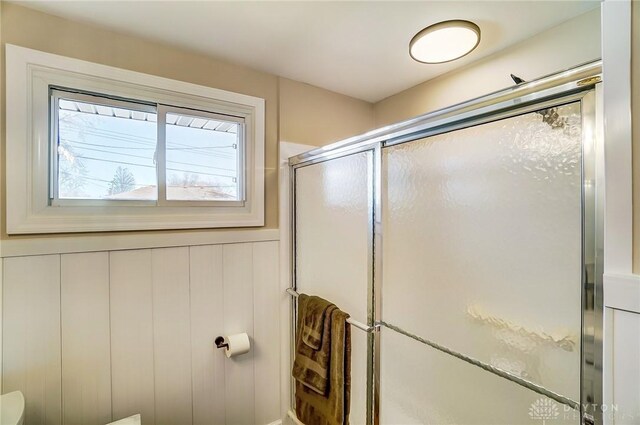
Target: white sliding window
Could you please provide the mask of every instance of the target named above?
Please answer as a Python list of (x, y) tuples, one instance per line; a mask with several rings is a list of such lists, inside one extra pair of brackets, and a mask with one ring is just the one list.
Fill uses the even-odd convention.
[(51, 148), (51, 205), (99, 205), (103, 206), (124, 205), (150, 206), (165, 205), (203, 206), (242, 206), (245, 200), (244, 123), (244, 118), (201, 111), (127, 100), (113, 99), (103, 95), (72, 92), (62, 88), (51, 90), (51, 123), (52, 127)]
[(52, 126), (51, 151), (51, 201), (53, 205), (114, 205), (122, 201), (131, 201), (138, 205), (155, 205), (157, 200), (156, 152), (157, 146), (157, 115), (155, 106), (129, 101), (115, 100), (102, 96), (75, 93), (58, 90), (51, 90), (52, 109), (51, 122)]
[(196, 202), (202, 204), (217, 202), (228, 205), (241, 205), (244, 200), (244, 122), (242, 118), (164, 106), (159, 106), (159, 113), (159, 175), (161, 199), (171, 202)]
[(7, 51), (7, 231), (11, 234), (262, 226), (264, 222), (264, 99), (134, 72), (8, 45)]

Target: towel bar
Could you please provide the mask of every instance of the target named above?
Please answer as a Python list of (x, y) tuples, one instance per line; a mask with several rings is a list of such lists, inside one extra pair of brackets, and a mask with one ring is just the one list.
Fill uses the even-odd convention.
[[(349, 317), (346, 321), (353, 326), (368, 333), (372, 332), (379, 329), (380, 325), (376, 323), (372, 327), (357, 321)], [(297, 298), (300, 294), (292, 288), (287, 288), (285, 292), (295, 298)]]

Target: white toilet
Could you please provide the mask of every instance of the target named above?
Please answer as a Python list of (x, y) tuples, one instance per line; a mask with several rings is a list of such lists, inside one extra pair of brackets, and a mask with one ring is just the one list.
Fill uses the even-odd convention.
[[(0, 396), (0, 425), (23, 425), (24, 421), (25, 400), (23, 394), (19, 391), (15, 391)], [(130, 417), (119, 420), (108, 425), (141, 425), (141, 415), (137, 414)]]
[(23, 395), (19, 390), (0, 396), (0, 425), (22, 425), (24, 421), (25, 400)]
[(116, 421), (108, 424), (106, 425), (141, 425), (141, 414), (137, 414), (132, 416), (122, 419)]

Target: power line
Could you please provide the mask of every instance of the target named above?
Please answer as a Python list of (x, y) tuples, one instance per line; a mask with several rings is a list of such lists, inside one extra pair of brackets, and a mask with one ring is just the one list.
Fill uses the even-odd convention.
[[(151, 139), (153, 143), (142, 142), (134, 139), (136, 137), (147, 139), (141, 136), (131, 135), (126, 137), (120, 136), (114, 136), (110, 133), (118, 133), (123, 134), (125, 133), (116, 132), (111, 130), (99, 129), (94, 129), (90, 130), (76, 125), (69, 125), (78, 129), (78, 131), (82, 132), (94, 137), (103, 138), (109, 140), (114, 140), (146, 146), (150, 146), (145, 148), (137, 147), (121, 147), (128, 149), (156, 149), (156, 139)], [(234, 157), (235, 155), (225, 152), (198, 152), (202, 155), (213, 156), (230, 159)], [(182, 143), (174, 142), (172, 143), (178, 146), (182, 146), (188, 149), (208, 149), (209, 147), (199, 147)], [(168, 148), (171, 150), (178, 150), (178, 148)], [(234, 147), (234, 145), (229, 145), (228, 147)], [(210, 147), (216, 149), (220, 149), (217, 147)], [(84, 144), (89, 142), (80, 142)]]
[[(147, 137), (129, 133), (121, 132), (114, 130), (110, 130), (98, 128), (91, 128), (87, 129), (87, 128), (72, 122), (64, 122), (65, 126), (74, 127), (81, 130), (85, 131), (106, 132), (116, 135), (116, 137), (120, 136), (126, 138), (136, 138), (153, 142), (155, 145), (155, 137)], [(157, 128), (157, 123), (153, 122), (155, 125)]]
[(61, 138), (60, 140), (68, 143), (85, 145), (92, 146), (110, 148), (116, 149), (135, 150), (154, 150), (155, 152), (156, 147), (139, 147), (117, 146), (112, 146), (108, 145), (77, 141), (65, 138)]
[[(117, 155), (134, 158), (147, 159), (153, 160), (153, 158), (148, 156), (144, 156), (110, 151), (106, 150), (78, 146), (77, 149), (86, 150)], [(183, 162), (179, 161), (167, 160), (167, 163), (171, 163), (190, 166), (220, 170), (234, 172), (237, 170), (220, 167)], [(99, 146), (104, 147), (110, 149), (121, 149), (118, 147), (114, 147), (102, 145), (74, 141), (67, 139), (61, 139), (68, 143), (95, 146)]]
[[(88, 129), (73, 123), (66, 123), (64, 124), (70, 127), (74, 127), (82, 131), (89, 133), (109, 133), (111, 138), (125, 140), (133, 141), (136, 139), (147, 140), (151, 143), (144, 143), (140, 141), (134, 141), (140, 144), (150, 144), (155, 145), (156, 141), (156, 137), (150, 137), (140, 136), (136, 134), (126, 133), (120, 131), (104, 129), (105, 128), (92, 128)], [(181, 143), (175, 143), (182, 146), (197, 148), (196, 146), (188, 145)], [(233, 133), (221, 132), (227, 134), (237, 134)], [(194, 127), (183, 127), (186, 128), (192, 128)], [(194, 128), (198, 130), (200, 129)]]
[[(156, 150), (156, 146), (152, 147), (130, 147), (114, 146), (102, 144), (98, 144), (86, 142), (82, 142), (64, 138), (59, 139), (71, 143), (78, 144), (116, 149), (137, 150)], [(209, 146), (197, 147), (175, 148), (166, 148), (166, 150), (185, 150), (208, 149), (217, 149), (234, 148), (235, 150), (235, 145), (227, 145), (223, 146)], [(176, 144), (178, 143), (172, 142), (170, 142)]]
[[(122, 161), (110, 160), (84, 156), (78, 158), (102, 162), (134, 166), (145, 168), (151, 168), (155, 169), (157, 167), (144, 164), (134, 163)], [(231, 178), (232, 180), (236, 176), (221, 175), (223, 174), (208, 173), (189, 170), (171, 168), (167, 167), (166, 170), (171, 171), (183, 172), (188, 173), (200, 175), (205, 175), (217, 177)]]
[[(130, 143), (141, 145), (150, 146), (156, 146), (156, 138), (147, 138), (142, 136), (138, 136), (134, 134), (129, 134), (125, 136), (121, 136), (113, 133), (120, 133), (110, 130), (101, 129), (95, 128), (89, 128), (76, 125), (72, 124), (65, 125), (69, 127), (73, 127), (77, 130), (70, 129), (70, 131), (75, 131), (92, 135), (96, 137), (109, 138), (107, 139), (113, 140), (124, 141)], [(136, 140), (136, 138), (144, 140), (149, 140), (149, 142), (145, 142), (140, 140)], [(124, 132), (119, 134), (125, 134)]]

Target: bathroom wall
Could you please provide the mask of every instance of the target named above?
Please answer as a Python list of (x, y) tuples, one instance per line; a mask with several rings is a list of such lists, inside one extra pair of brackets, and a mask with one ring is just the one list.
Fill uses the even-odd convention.
[[(2, 281), (2, 393), (21, 388), (27, 399), (27, 424), (102, 424), (141, 411), (144, 424), (265, 424), (280, 420), (280, 303), (286, 297), (279, 288), (278, 217), (278, 142), (282, 137), (317, 146), (368, 130), (374, 127), (372, 105), (346, 96), (159, 43), (34, 11), (16, 4), (0, 2), (0, 99), (0, 157), (5, 157), (4, 98), (4, 42), (48, 52), (264, 98), (266, 102), (265, 178), (266, 226), (262, 229), (130, 232), (60, 235), (7, 236), (5, 229), (4, 164), (0, 163), (0, 222), (0, 274)], [(223, 359), (223, 353), (212, 348), (215, 335), (247, 331), (254, 345), (250, 354), (238, 359)]]
[[(206, 417), (226, 418), (227, 423), (266, 423), (273, 420), (272, 404), (277, 407), (278, 389), (260, 386), (280, 364), (264, 335), (270, 335), (280, 299), (279, 290), (267, 291), (279, 270), (254, 262), (269, 257), (278, 237), (276, 231), (238, 231), (136, 232), (116, 234), (7, 237), (2, 217), (1, 256), (10, 256), (0, 263), (5, 269), (3, 327), (5, 360), (3, 392), (18, 384), (28, 387), (29, 399), (48, 407), (47, 418), (32, 413), (33, 423), (90, 423), (126, 413), (135, 408), (122, 400), (139, 398), (145, 418), (154, 417), (159, 424), (167, 419), (165, 403), (188, 412), (187, 389), (191, 380), (192, 423)], [(321, 145), (511, 85), (510, 71), (528, 80), (600, 57), (599, 11), (593, 11), (455, 72), (447, 74), (390, 97), (374, 105), (307, 85), (161, 44), (44, 14), (11, 3), (0, 3), (0, 41), (265, 98), (267, 103), (266, 172), (266, 228), (277, 229), (277, 144), (279, 140)], [(214, 333), (235, 331), (234, 323), (252, 332), (255, 350), (249, 362), (220, 361), (219, 351), (210, 350)], [(119, 378), (128, 373), (142, 373), (135, 395), (119, 392), (123, 385)], [(216, 308), (221, 301), (247, 316), (225, 319)], [(634, 43), (634, 87), (640, 86), (640, 43)], [(640, 168), (640, 124), (634, 127), (634, 166)], [(0, 56), (0, 109), (4, 110), (4, 51)], [(640, 40), (640, 7), (634, 6), (634, 40)], [(0, 216), (4, 206), (4, 166), (0, 161)], [(635, 247), (640, 239), (640, 207), (635, 207)], [(0, 113), (0, 156), (4, 158), (4, 113)], [(122, 337), (129, 338), (144, 346), (129, 353)], [(640, 203), (640, 173), (635, 173), (635, 203)], [(210, 303), (198, 304), (198, 291), (208, 291)], [(640, 249), (635, 249), (635, 269), (640, 271)], [(125, 364), (142, 364), (140, 368), (122, 371)], [(190, 357), (190, 374), (184, 364), (170, 367)], [(231, 378), (240, 374), (247, 384), (239, 385)], [(634, 90), (634, 106), (640, 104), (640, 91)], [(580, 40), (581, 49), (567, 48), (576, 39)], [(204, 272), (217, 280), (206, 281), (198, 277)], [(635, 123), (640, 123), (639, 106), (634, 109)], [(139, 271), (141, 279), (126, 285)], [(140, 296), (128, 297), (129, 291), (139, 291)], [(203, 265), (203, 255), (215, 259)], [(167, 286), (165, 275), (176, 278)], [(252, 298), (238, 298), (237, 290)], [(124, 305), (133, 298), (136, 305)], [(141, 339), (130, 337), (136, 331)], [(13, 369), (25, 372), (11, 375)], [(166, 317), (180, 317), (177, 322)], [(42, 385), (52, 385), (52, 392)]]
[(514, 85), (508, 74), (512, 73), (526, 80), (534, 79), (600, 58), (600, 9), (591, 11), (460, 69), (440, 76), (382, 100), (374, 105), (374, 110), (377, 127), (403, 120), (496, 91)]
[[(278, 243), (263, 232), (253, 235), (258, 242), (175, 247), (170, 248), (93, 252), (11, 257), (4, 259), (3, 304), (3, 393), (21, 389), (26, 399), (26, 424), (98, 425), (141, 412), (144, 424), (248, 424), (266, 424), (280, 419), (279, 357), (280, 353), (277, 307), (282, 295), (278, 290)], [(247, 355), (229, 359), (213, 345), (214, 337), (247, 331), (254, 347)]]
[(373, 104), (289, 79), (279, 78), (280, 106), (280, 141), (320, 146), (371, 130), (374, 126)]
[[(278, 140), (295, 137), (295, 142), (318, 145), (324, 144), (374, 128), (371, 104), (319, 88), (285, 79), (280, 79), (276, 76), (219, 60), (211, 57), (102, 28), (72, 21), (29, 9), (15, 4), (2, 2), (1, 38), (3, 42), (108, 65), (264, 98), (266, 102), (265, 178), (265, 227), (274, 229), (278, 227), (277, 178)], [(2, 238), (7, 239), (5, 221), (2, 219)], [(4, 158), (4, 125), (2, 131), (2, 155)], [(3, 190), (2, 205), (6, 202)], [(329, 119), (337, 122), (327, 125)], [(282, 96), (278, 89), (282, 85)], [(1, 84), (6, 85), (3, 77)], [(336, 115), (339, 110), (343, 115)], [(307, 132), (305, 128), (314, 129)]]

